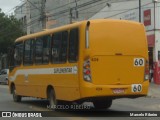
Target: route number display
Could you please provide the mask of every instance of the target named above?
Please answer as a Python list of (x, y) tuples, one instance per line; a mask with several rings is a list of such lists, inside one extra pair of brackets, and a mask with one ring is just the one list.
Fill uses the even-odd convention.
[(132, 92), (136, 93), (134, 92), (141, 92), (142, 90), (142, 85), (140, 84), (132, 84), (132, 88), (131, 86)]
[(144, 58), (134, 58), (134, 66), (137, 67), (144, 66)]

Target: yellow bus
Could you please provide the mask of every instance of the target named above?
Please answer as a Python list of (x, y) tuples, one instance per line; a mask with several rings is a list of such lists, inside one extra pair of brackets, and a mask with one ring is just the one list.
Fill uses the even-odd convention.
[(13, 94), (13, 100), (16, 102), (20, 102), (22, 97), (32, 97), (48, 99), (51, 106), (57, 105), (64, 101), (82, 103), (86, 101), (93, 102), (94, 107), (98, 109), (101, 108), (108, 108), (112, 105), (112, 100), (119, 98), (135, 98), (147, 95), (149, 83), (148, 49), (144, 26), (140, 23), (123, 20), (117, 20), (101, 19), (99, 20), (93, 20), (78, 22), (73, 24), (67, 25), (53, 29), (40, 32), (18, 38), (15, 42), (14, 53), (14, 62), (11, 64), (9, 76), (9, 83), (10, 93)]

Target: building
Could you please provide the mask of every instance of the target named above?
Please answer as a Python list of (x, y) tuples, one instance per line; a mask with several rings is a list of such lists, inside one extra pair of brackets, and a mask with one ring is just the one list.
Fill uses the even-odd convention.
[(41, 12), (40, 14), (41, 10), (40, 12), (41, 7), (41, 3), (40, 1), (42, 0), (32, 0), (32, 2), (28, 1), (30, 0), (26, 0), (19, 6), (17, 6), (14, 12), (15, 12), (15, 17), (20, 21), (23, 23), (23, 28), (26, 33), (29, 34), (41, 31), (42, 29), (42, 27), (40, 19), (41, 15), (40, 16)]
[[(46, 11), (48, 20), (47, 24), (47, 28), (52, 28), (67, 24), (68, 24), (79, 21), (84, 20), (86, 20), (93, 16), (94, 14), (98, 12), (105, 7), (106, 7), (108, 2), (111, 1), (111, 0), (54, 0), (47, 0), (46, 3)], [(113, 1), (115, 1), (116, 0), (112, 0)]]
[[(109, 5), (110, 0), (25, 0), (24, 3), (16, 8), (15, 13), (16, 18), (23, 22), (24, 28), (27, 33), (28, 34), (29, 34), (41, 31), (45, 29), (48, 29), (53, 28), (67, 24), (68, 24), (82, 20), (86, 20), (90, 18), (100, 11), (100, 10)], [(112, 0), (113, 1), (124, 1), (122, 0)]]

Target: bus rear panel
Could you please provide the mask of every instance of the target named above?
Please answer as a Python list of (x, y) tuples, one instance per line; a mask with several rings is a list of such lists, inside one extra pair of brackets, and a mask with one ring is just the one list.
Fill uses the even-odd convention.
[[(147, 43), (146, 39), (145, 32), (143, 25), (138, 23), (125, 21), (108, 20), (104, 21), (103, 20), (99, 22), (90, 22), (89, 31), (89, 48), (85, 48), (86, 52), (90, 51), (88, 57), (84, 56), (84, 63), (82, 74), (83, 72), (83, 77), (81, 81), (81, 98), (89, 98), (108, 97), (112, 98), (127, 97), (136, 97), (143, 96), (147, 95), (149, 82), (148, 81), (149, 74), (148, 69), (148, 52)], [(88, 68), (87, 70), (86, 64)]]

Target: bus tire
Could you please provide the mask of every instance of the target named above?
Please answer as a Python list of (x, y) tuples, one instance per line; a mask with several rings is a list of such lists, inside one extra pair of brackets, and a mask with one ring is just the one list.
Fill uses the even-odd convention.
[(21, 96), (16, 94), (16, 89), (14, 85), (12, 88), (12, 90), (13, 98), (14, 102), (21, 102), (21, 98), (23, 98)]
[(100, 100), (95, 100), (97, 101), (93, 101), (93, 106), (94, 104), (95, 109), (109, 109), (107, 108), (111, 107), (112, 103), (112, 100), (102, 100), (104, 101)]
[(53, 110), (57, 110), (56, 109), (57, 102), (55, 93), (54, 89), (50, 89), (48, 94), (48, 98), (50, 107), (49, 108)]

